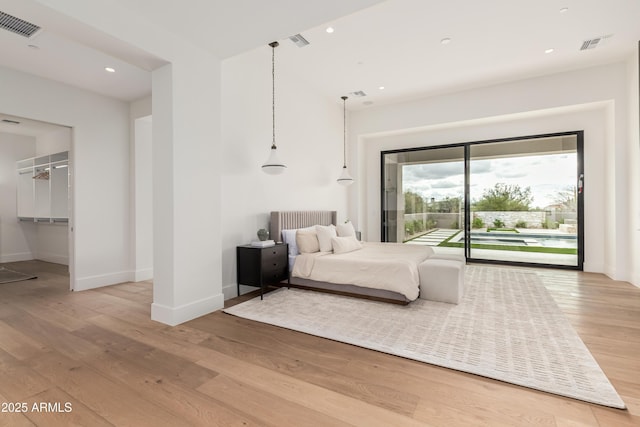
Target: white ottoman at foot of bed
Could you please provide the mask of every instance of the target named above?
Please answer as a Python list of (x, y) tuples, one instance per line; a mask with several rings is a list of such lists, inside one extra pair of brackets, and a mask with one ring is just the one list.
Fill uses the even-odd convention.
[(463, 296), (464, 290), (464, 271), (465, 263), (461, 259), (453, 258), (440, 258), (434, 256), (425, 260), (418, 266), (420, 281), (420, 298), (435, 301), (458, 304)]

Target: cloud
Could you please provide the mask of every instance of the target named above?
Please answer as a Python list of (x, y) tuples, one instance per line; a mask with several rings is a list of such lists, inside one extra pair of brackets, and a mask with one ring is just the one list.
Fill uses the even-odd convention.
[(525, 177), (529, 175), (527, 172), (520, 170), (513, 169), (515, 170), (507, 170), (494, 173), (497, 178), (518, 178)]
[(458, 162), (452, 162), (429, 164), (403, 165), (403, 174), (405, 180), (440, 179), (449, 178), (455, 176), (462, 176), (464, 173), (464, 165), (462, 161)]
[(443, 180), (439, 180), (432, 183), (431, 182), (431, 187), (434, 189), (440, 189), (459, 188), (462, 190), (463, 186), (463, 182), (459, 181), (449, 180), (451, 179), (447, 179)]

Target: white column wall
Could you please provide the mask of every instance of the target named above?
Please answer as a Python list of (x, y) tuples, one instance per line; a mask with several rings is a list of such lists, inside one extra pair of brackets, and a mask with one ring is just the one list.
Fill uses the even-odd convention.
[(220, 123), (220, 64), (218, 60), (201, 52), (198, 56), (186, 56), (153, 72), (153, 172), (154, 188), (153, 195), (154, 217), (154, 302), (152, 306), (152, 318), (167, 324), (178, 324), (222, 307), (220, 225), (221, 218)]
[(426, 146), (564, 131), (585, 130), (585, 159), (586, 247), (585, 270), (603, 272), (616, 279), (631, 280), (629, 246), (629, 187), (627, 178), (633, 168), (638, 168), (638, 162), (629, 162), (627, 145), (629, 128), (627, 63), (621, 63), (536, 78), (404, 103), (361, 110), (353, 113), (351, 123), (351, 141), (359, 141), (350, 147), (350, 151), (357, 159), (359, 183), (350, 207), (350, 214), (358, 219), (369, 240), (379, 239), (380, 193), (379, 185), (380, 149)]

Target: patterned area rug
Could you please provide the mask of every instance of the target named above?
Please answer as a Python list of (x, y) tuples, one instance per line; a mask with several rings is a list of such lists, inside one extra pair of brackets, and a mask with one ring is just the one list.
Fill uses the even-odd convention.
[(20, 281), (34, 279), (38, 277), (36, 276), (22, 273), (15, 271), (2, 267), (0, 267), (0, 284)]
[(467, 271), (465, 296), (460, 304), (455, 305), (418, 299), (406, 306), (401, 306), (316, 292), (285, 288), (266, 294), (262, 302), (259, 297), (224, 310), (229, 314), (440, 366), (471, 373), (543, 391), (615, 408), (625, 409), (624, 403), (535, 273), (503, 268), (468, 266)]

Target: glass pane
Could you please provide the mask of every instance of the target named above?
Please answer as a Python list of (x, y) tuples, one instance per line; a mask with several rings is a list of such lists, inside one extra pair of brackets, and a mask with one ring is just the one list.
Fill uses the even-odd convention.
[(578, 266), (578, 195), (576, 186), (578, 170), (577, 135), (570, 135), (471, 145), (469, 166), (471, 239), (470, 258), (478, 259), (572, 266)]
[(409, 151), (383, 154), (383, 227), (382, 240), (389, 242), (402, 242), (408, 244), (432, 246), (437, 253), (453, 253), (464, 255), (464, 235), (463, 231), (464, 221), (464, 147), (450, 147)]

